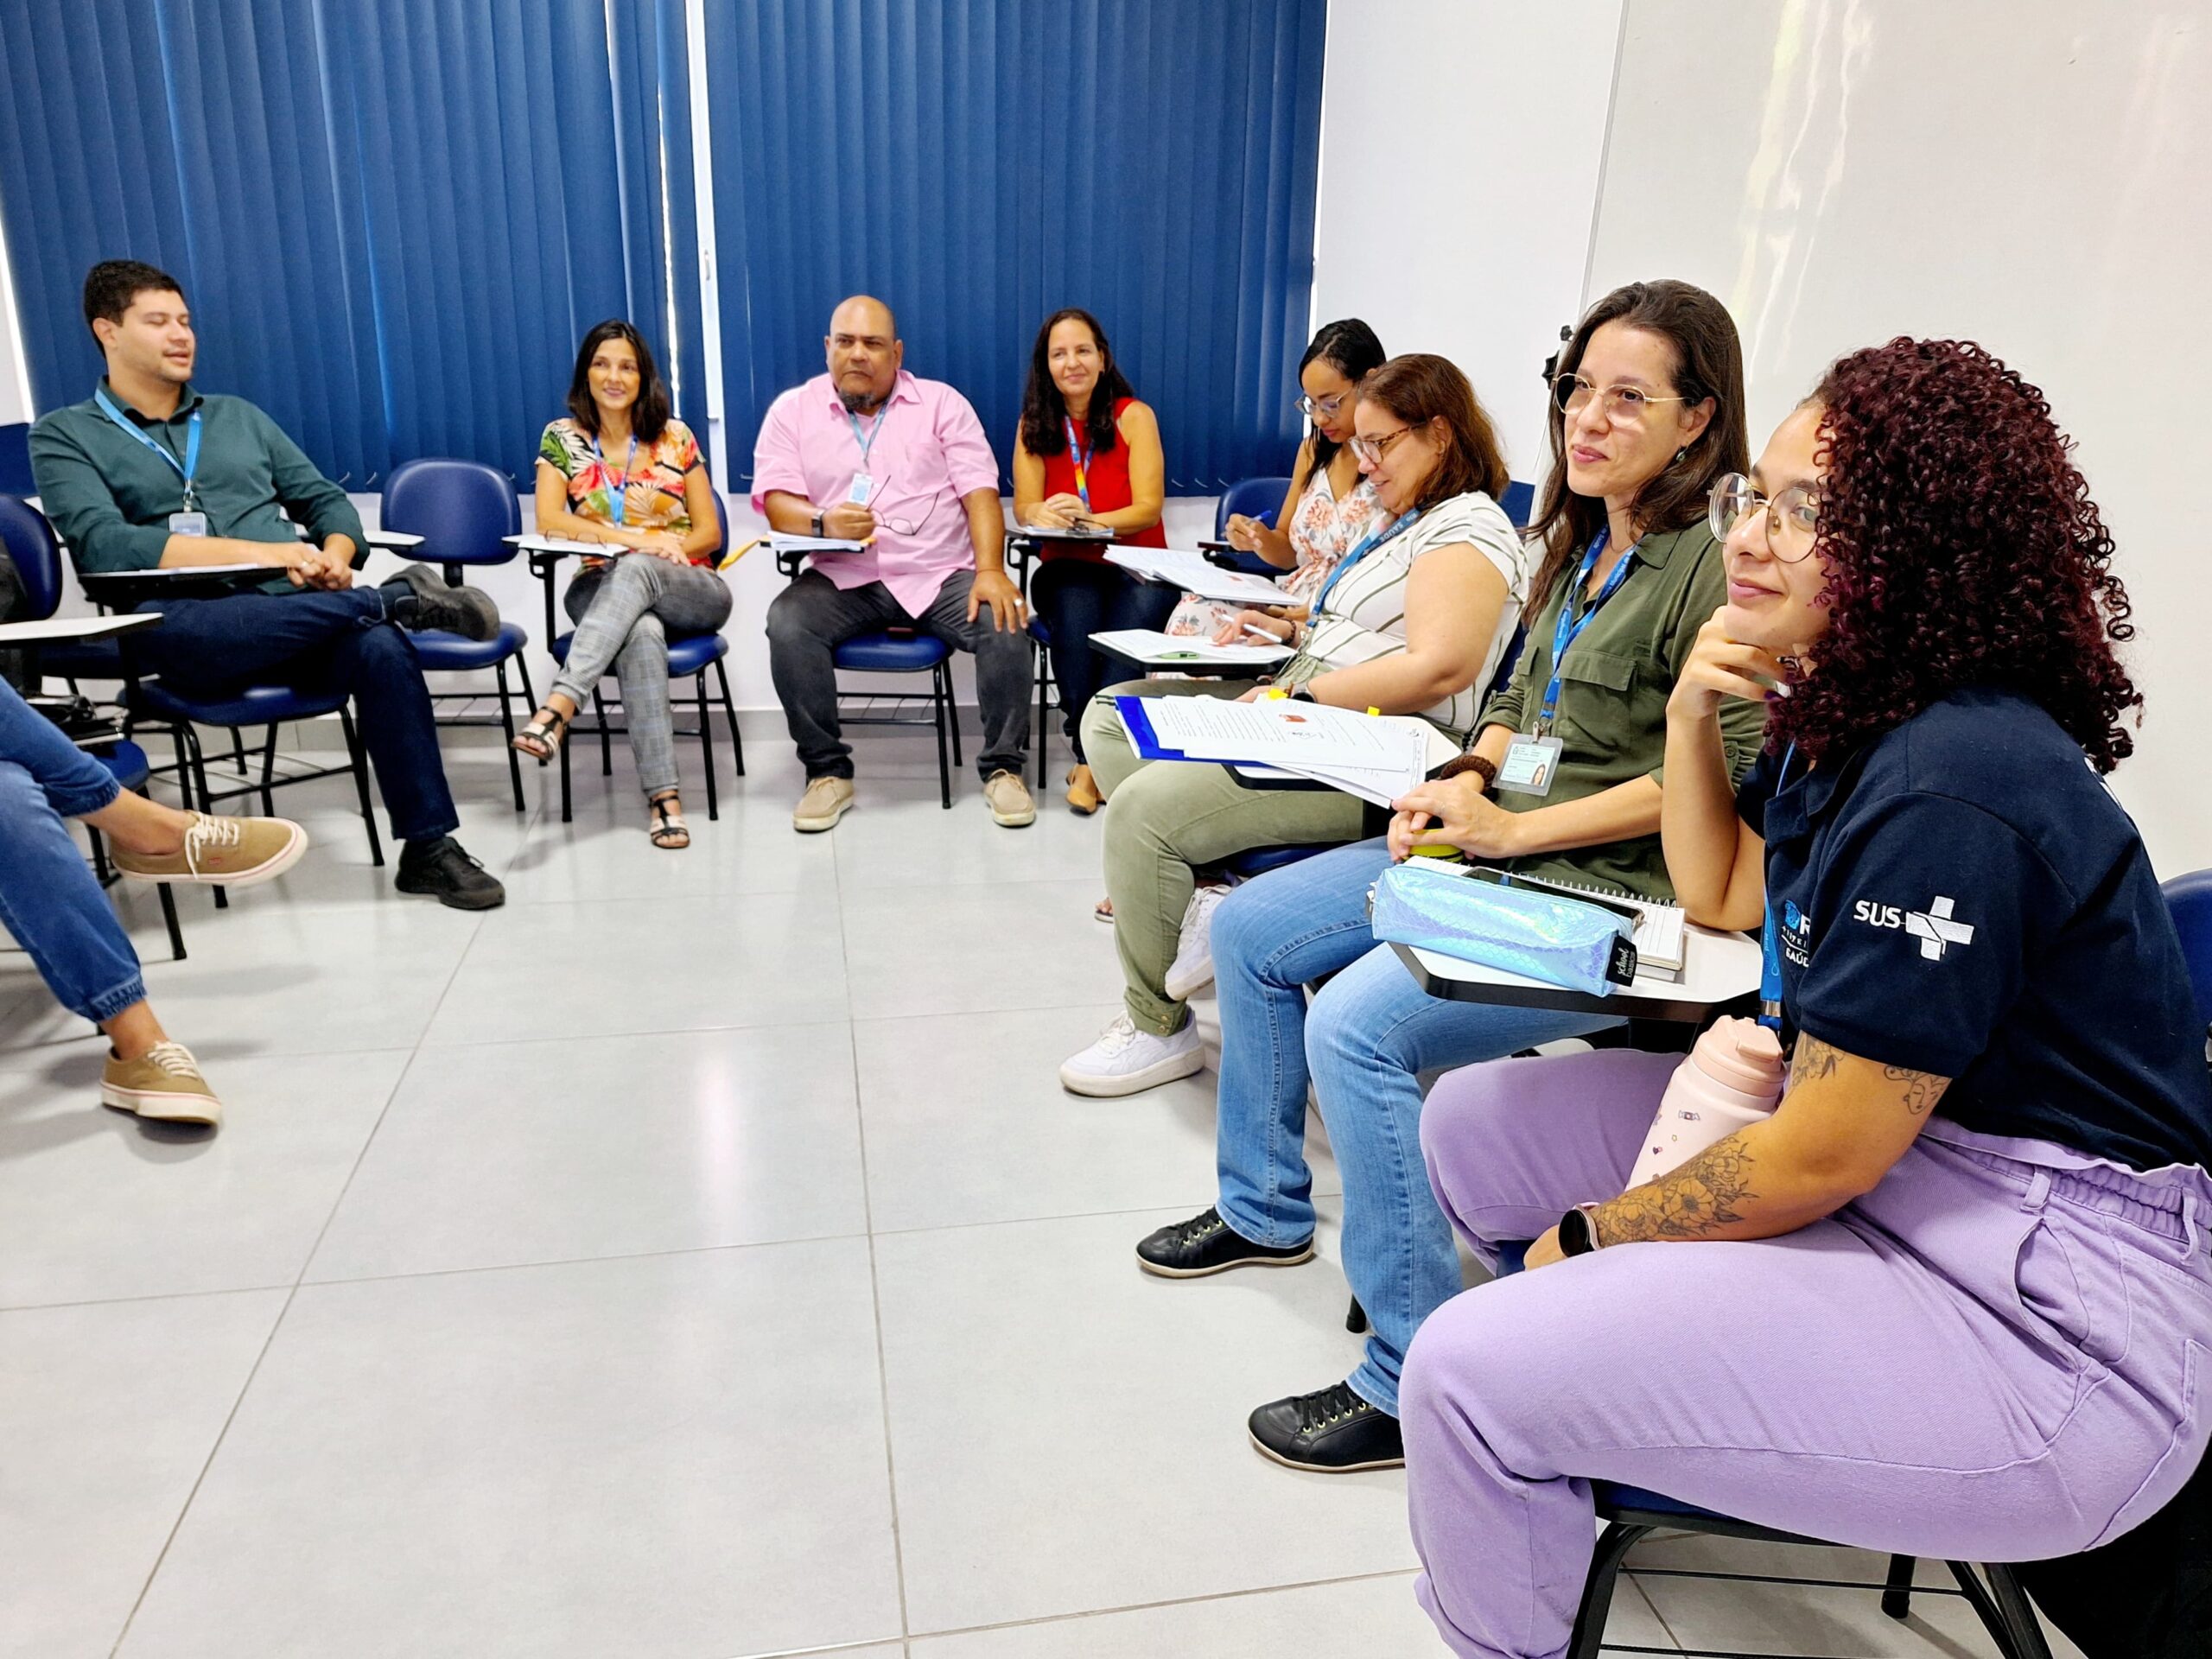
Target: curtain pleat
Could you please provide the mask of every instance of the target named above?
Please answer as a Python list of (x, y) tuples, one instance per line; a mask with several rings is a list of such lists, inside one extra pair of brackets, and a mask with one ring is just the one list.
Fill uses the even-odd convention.
[(602, 317), (626, 315), (656, 349), (695, 422), (704, 416), (683, 0), (72, 0), (70, 4), (0, 5), (0, 196), (35, 403), (43, 411), (86, 397), (102, 366), (79, 308), (83, 274), (99, 259), (135, 257), (173, 271), (187, 286), (201, 340), (204, 384), (261, 404), (334, 478), (368, 490), (398, 461), (432, 454), (482, 460), (527, 481), (543, 423), (559, 412), (581, 332)]
[(1286, 470), (1302, 428), (1290, 404), (1311, 289), (1325, 0), (707, 0), (707, 45), (726, 410), (733, 465), (743, 468), (766, 407), (783, 390), (822, 371), (821, 336), (836, 300), (856, 290), (877, 293), (898, 311), (911, 369), (957, 385), (976, 405), (1003, 465), (1009, 458), (1030, 344), (1044, 315), (1073, 303), (1098, 313), (1126, 372), (1161, 417), (1172, 489), (1211, 492), (1241, 476)]

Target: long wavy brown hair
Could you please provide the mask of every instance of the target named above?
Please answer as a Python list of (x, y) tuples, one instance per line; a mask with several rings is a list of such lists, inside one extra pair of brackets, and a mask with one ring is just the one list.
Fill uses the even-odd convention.
[[(1704, 431), (1682, 456), (1641, 489), (1632, 512), (1638, 536), (1686, 528), (1703, 517), (1712, 484), (1728, 474), (1749, 471), (1741, 346), (1732, 318), (1717, 298), (1690, 283), (1664, 280), (1626, 284), (1601, 297), (1585, 315), (1547, 372), (1548, 377), (1577, 372), (1592, 334), (1612, 321), (1649, 332), (1667, 340), (1674, 358), (1672, 392), (1694, 407), (1710, 397), (1716, 408)], [(1608, 519), (1603, 499), (1577, 495), (1568, 489), (1563, 413), (1553, 403), (1548, 425), (1552, 465), (1529, 531), (1545, 548), (1528, 602), (1530, 613), (1540, 608)]]
[(1829, 626), (1815, 648), (1816, 665), (1789, 698), (1770, 704), (1769, 743), (1794, 743), (1813, 760), (1879, 734), (1964, 686), (2003, 688), (2035, 701), (2076, 740), (2099, 772), (2109, 772), (2134, 747), (2120, 717), (2143, 703), (2113, 647), (2133, 638), (2128, 594), (2110, 568), (2114, 545), (2043, 392), (1977, 344), (1902, 337), (1838, 359), (1808, 401), (1821, 410), (1816, 553), (1825, 561)]

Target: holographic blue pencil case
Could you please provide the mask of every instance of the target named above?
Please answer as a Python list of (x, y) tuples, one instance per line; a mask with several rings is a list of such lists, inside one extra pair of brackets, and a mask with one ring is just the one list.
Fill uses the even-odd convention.
[(1446, 866), (1418, 856), (1389, 868), (1377, 881), (1370, 897), (1372, 931), (1376, 940), (1406, 944), (1599, 997), (1634, 978), (1633, 912), (1517, 883), (1506, 873)]

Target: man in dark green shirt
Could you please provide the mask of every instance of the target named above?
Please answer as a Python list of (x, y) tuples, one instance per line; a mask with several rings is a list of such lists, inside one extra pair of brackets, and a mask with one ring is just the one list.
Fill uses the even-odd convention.
[(408, 630), (444, 629), (485, 639), (498, 627), (487, 600), (425, 580), (357, 588), (352, 563), (364, 543), (363, 526), (343, 490), (325, 477), (260, 409), (239, 398), (197, 393), (190, 384), (197, 345), (179, 283), (137, 261), (97, 264), (85, 283), (85, 315), (109, 368), (91, 401), (45, 415), (29, 434), (32, 464), (45, 512), (85, 573), (252, 563), (271, 571), (257, 589), (218, 598), (151, 601), (164, 621), (129, 641), (145, 667), (188, 696), (220, 696), (268, 682), (352, 696), (401, 852), (396, 885), (467, 910), (503, 903), (504, 889), (452, 837), (459, 822), (443, 772), (431, 706)]

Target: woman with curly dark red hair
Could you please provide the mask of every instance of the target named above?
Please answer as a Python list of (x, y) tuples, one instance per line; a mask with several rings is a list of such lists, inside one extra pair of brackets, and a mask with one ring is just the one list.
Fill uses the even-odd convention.
[[(2212, 1109), (2200, 1015), (2144, 846), (2099, 779), (2130, 751), (2120, 718), (2141, 702), (2113, 651), (2131, 634), (2109, 537), (2041, 393), (1976, 346), (1903, 339), (1841, 359), (1772, 438), (1753, 471), (1713, 491), (1729, 587), (1669, 698), (1662, 831), (1669, 872), (1694, 919), (1766, 932), (1770, 1018), (1796, 1046), (1780, 1108), (1619, 1197), (1677, 1058), (1621, 1051), (1471, 1067), (1438, 1084), (1421, 1124), (1432, 1184), (1459, 1230), (1494, 1262), (1501, 1242), (1535, 1236), (1525, 1273), (1462, 1296), (1431, 1318), (1411, 1349), (1402, 1396), (1422, 1598), (1454, 1650), (1490, 1659), (1564, 1651), (1593, 1542), (1589, 1479), (1620, 1481), (1767, 1526), (1860, 1547), (1936, 1558), (2017, 1561), (2075, 1553), (2128, 1531), (2177, 1494), (2212, 1438)], [(1769, 704), (1767, 748), (1738, 792), (1730, 788), (1718, 715), (1732, 698)]]

